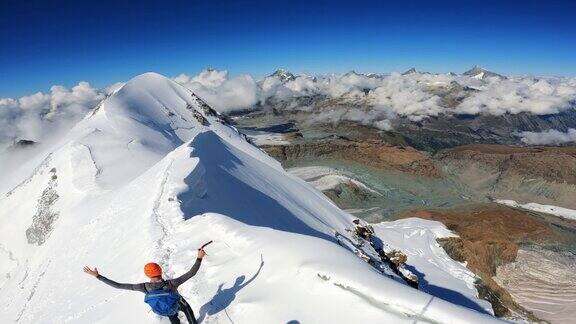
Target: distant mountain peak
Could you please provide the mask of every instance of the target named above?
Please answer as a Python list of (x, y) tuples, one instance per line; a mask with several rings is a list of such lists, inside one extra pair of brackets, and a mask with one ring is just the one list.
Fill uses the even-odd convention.
[(383, 76), (377, 73), (370, 73), (365, 75), (370, 78), (380, 78)]
[(483, 68), (478, 65), (474, 65), (473, 68), (463, 73), (463, 75), (469, 76), (473, 78), (482, 79), (484, 79), (488, 77), (494, 77), (505, 78), (505, 77), (501, 75)]
[(282, 82), (286, 82), (295, 80), (296, 78), (296, 76), (292, 74), (292, 73), (285, 69), (280, 68), (270, 75), (270, 77), (278, 77)]
[(402, 73), (402, 75), (409, 75), (414, 74), (419, 72), (414, 68), (416, 67), (413, 67), (408, 70)]
[(360, 76), (364, 74), (359, 73), (354, 70), (351, 70), (347, 72), (342, 76), (349, 76), (353, 75), (356, 76)]

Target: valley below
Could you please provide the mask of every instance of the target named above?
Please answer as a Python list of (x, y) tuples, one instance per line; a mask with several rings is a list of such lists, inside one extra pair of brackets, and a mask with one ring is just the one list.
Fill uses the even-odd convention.
[[(413, 142), (422, 132), (404, 136), (402, 132), (388, 132), (349, 122), (334, 124), (307, 123), (305, 114), (280, 115), (251, 113), (234, 117), (236, 124), (256, 145), (281, 162), (289, 172), (313, 185), (341, 208), (371, 224), (411, 217), (440, 221), (459, 237), (439, 239), (438, 242), (453, 259), (466, 265), (476, 276), (475, 286), (480, 297), (490, 302), (496, 315), (507, 319), (534, 322), (568, 323), (576, 313), (574, 290), (576, 275), (572, 270), (576, 260), (576, 220), (563, 214), (554, 215), (554, 209), (576, 210), (576, 147), (534, 147), (520, 146), (507, 138), (500, 143), (458, 143), (458, 137), (453, 138), (453, 147), (430, 148), (429, 137), (418, 143)], [(548, 208), (521, 208), (529, 203)], [(508, 201), (518, 202), (512, 207), (502, 203)]]

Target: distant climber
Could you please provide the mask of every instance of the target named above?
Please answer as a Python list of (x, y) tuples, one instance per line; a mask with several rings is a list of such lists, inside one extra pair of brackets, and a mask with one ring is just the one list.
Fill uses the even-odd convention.
[(177, 312), (182, 311), (185, 315), (189, 323), (196, 324), (197, 322), (193, 312), (190, 306), (178, 292), (177, 288), (197, 273), (200, 267), (202, 259), (206, 254), (204, 250), (205, 245), (198, 249), (196, 262), (189, 271), (177, 278), (165, 280), (162, 277), (162, 269), (157, 263), (149, 263), (144, 266), (144, 272), (146, 276), (150, 278), (150, 282), (135, 284), (119, 283), (109, 279), (99, 274), (97, 268), (91, 269), (85, 265), (84, 272), (115, 288), (128, 290), (139, 291), (146, 294), (145, 298), (145, 302), (149, 304), (154, 312), (159, 315), (168, 317), (171, 323), (180, 323)]

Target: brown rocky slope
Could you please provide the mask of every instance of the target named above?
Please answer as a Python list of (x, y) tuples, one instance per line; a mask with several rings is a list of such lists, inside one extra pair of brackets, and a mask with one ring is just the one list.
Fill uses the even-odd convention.
[(519, 147), (487, 144), (485, 145), (467, 145), (440, 152), (434, 156), (446, 175), (454, 177), (460, 182), (476, 192), (477, 196), (487, 196), (500, 199), (511, 199), (523, 203), (534, 202), (542, 204), (555, 205), (567, 208), (576, 209), (576, 158), (576, 147)]
[(438, 221), (444, 224), (451, 230), (458, 234), (458, 238), (441, 239), (439, 242), (453, 259), (462, 262), (467, 261), (467, 267), (481, 278), (477, 283), (477, 288), (481, 297), (490, 301), (497, 316), (510, 316), (511, 310), (533, 320), (537, 320), (532, 314), (524, 309), (514, 301), (508, 292), (502, 288), (492, 279), (496, 274), (496, 268), (503, 264), (515, 261), (520, 243), (547, 243), (555, 241), (555, 235), (549, 224), (540, 219), (535, 218), (522, 211), (495, 204), (476, 204), (454, 210), (419, 210), (403, 213), (397, 218), (416, 217)]
[(441, 177), (441, 172), (435, 163), (428, 154), (419, 151), (410, 147), (392, 146), (381, 140), (373, 139), (360, 141), (340, 136), (329, 136), (331, 137), (321, 139), (302, 141), (294, 141), (290, 144), (286, 145), (264, 145), (260, 147), (273, 157), (281, 161), (286, 161), (302, 159), (308, 157), (337, 159), (351, 161), (374, 167), (399, 171), (421, 176), (430, 177)]

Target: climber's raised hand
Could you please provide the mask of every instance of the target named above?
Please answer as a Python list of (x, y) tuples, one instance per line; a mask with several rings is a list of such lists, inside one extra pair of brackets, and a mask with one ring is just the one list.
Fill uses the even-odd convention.
[(206, 254), (206, 252), (201, 248), (197, 250), (199, 251), (198, 252), (197, 257), (198, 259), (202, 259)]
[(94, 268), (94, 270), (90, 269), (88, 266), (84, 266), (83, 271), (88, 274), (92, 276), (97, 277), (99, 274), (97, 268)]

